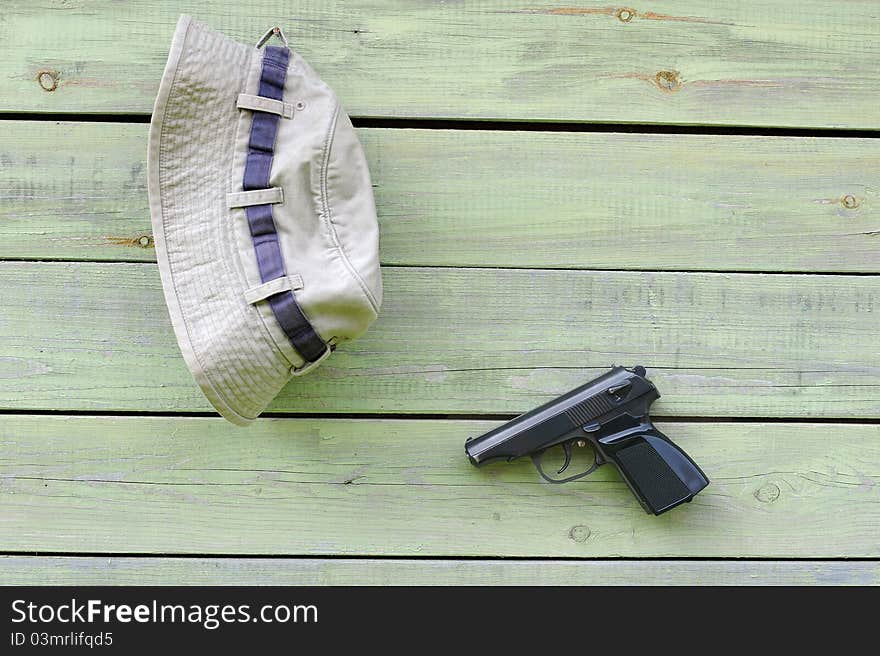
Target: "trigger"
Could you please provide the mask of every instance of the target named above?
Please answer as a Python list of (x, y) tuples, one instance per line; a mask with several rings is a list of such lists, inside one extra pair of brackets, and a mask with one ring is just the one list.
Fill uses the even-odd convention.
[(565, 459), (563, 464), (561, 468), (557, 472), (557, 474), (562, 474), (568, 467), (570, 463), (572, 454), (571, 447), (570, 443), (567, 442), (562, 444), (565, 454)]

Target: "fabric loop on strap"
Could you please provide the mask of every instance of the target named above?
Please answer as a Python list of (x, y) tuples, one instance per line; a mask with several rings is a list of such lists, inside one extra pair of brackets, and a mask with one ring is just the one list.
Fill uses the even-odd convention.
[(243, 93), (238, 95), (237, 102), (237, 108), (255, 111), (259, 111), (277, 115), (290, 120), (294, 114), (294, 104), (258, 96)]
[(287, 291), (298, 290), (303, 289), (303, 282), (301, 277), (297, 273), (283, 276), (246, 290), (244, 294), (245, 299), (249, 304), (253, 304), (262, 301), (275, 294)]
[(263, 205), (267, 205), (283, 203), (283, 191), (280, 187), (237, 192), (232, 192), (227, 194), (227, 204), (229, 208), (236, 208)]
[[(243, 191), (232, 195), (235, 203), (245, 199), (262, 198), (261, 194), (275, 197), (281, 190), (270, 188), (269, 182), (280, 115), (260, 110), (254, 112), (243, 179)], [(273, 291), (265, 296), (280, 327), (307, 364), (295, 371), (304, 373), (330, 354), (331, 349), (314, 329), (297, 302), (292, 290), (294, 286), (291, 281), (290, 288)], [(266, 285), (285, 285), (275, 280), (288, 278), (272, 211), (272, 199), (238, 206), (245, 207), (262, 284), (252, 290), (254, 298), (262, 294)], [(264, 51), (258, 94), (262, 98), (282, 103), (290, 52), (287, 47), (267, 46)], [(283, 37), (280, 31), (269, 31), (260, 46), (273, 34)]]

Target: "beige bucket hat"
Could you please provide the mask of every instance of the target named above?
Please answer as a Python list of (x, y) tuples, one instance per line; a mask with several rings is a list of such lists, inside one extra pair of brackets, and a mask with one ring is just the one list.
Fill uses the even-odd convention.
[[(160, 274), (173, 328), (186, 363), (209, 401), (227, 420), (243, 425), (258, 417), (291, 377), (309, 372), (340, 343), (364, 333), (376, 317), (383, 297), (378, 252), (378, 227), (367, 161), (350, 122), (333, 92), (300, 56), (288, 48), (281, 29), (273, 28), (253, 47), (236, 42), (183, 15), (178, 23), (152, 116), (148, 150), (149, 199)], [(278, 45), (264, 45), (275, 35)]]

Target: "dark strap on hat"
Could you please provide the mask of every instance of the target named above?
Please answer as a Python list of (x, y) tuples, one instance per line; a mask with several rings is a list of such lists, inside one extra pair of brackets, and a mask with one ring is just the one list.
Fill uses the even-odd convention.
[[(269, 180), (278, 125), (281, 117), (277, 114), (253, 109), (253, 118), (243, 182), (244, 192), (269, 189)], [(330, 348), (317, 333), (305, 316), (291, 291), (282, 291), (266, 298), (279, 324), (295, 349), (309, 363), (315, 363), (327, 354)], [(252, 237), (262, 283), (285, 277), (286, 272), (272, 211), (272, 204), (257, 204), (245, 206), (250, 232)], [(264, 51), (258, 96), (277, 101), (282, 101), (289, 59), (289, 51), (286, 47), (268, 46)]]

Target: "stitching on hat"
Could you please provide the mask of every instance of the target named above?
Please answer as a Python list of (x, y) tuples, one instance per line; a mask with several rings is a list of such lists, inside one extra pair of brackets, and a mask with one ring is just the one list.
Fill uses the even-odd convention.
[[(222, 393), (212, 379), (200, 355), (193, 346), (193, 342), (189, 322), (183, 311), (179, 312), (189, 343), (189, 350), (198, 363), (201, 375), (208, 384), (216, 397), (222, 400), (229, 412), (244, 421), (252, 421), (255, 417), (249, 417), (237, 411), (230, 402), (226, 395)], [(181, 63), (177, 62), (165, 104), (162, 110), (164, 115), (168, 110), (174, 96), (174, 91), (178, 83), (178, 75)], [(160, 192), (159, 199), (163, 233), (167, 232), (167, 214), (165, 210), (167, 203), (161, 192), (163, 188), (167, 189), (167, 185), (162, 185), (160, 180)], [(163, 154), (167, 152), (165, 133), (168, 123), (163, 120), (161, 124), (159, 135), (159, 159), (162, 160)], [(169, 257), (168, 264), (172, 286), (175, 294), (175, 303), (179, 304), (180, 294), (174, 269), (171, 259)], [(182, 40), (184, 44), (188, 41), (195, 21), (191, 21), (188, 25)]]
[(358, 284), (371, 306), (377, 316), (379, 311), (378, 305), (372, 293), (349, 259), (342, 246), (332, 220), (332, 210), (330, 206), (327, 181), (329, 165), (329, 157), (332, 147), (341, 108), (340, 104), (337, 100), (332, 118), (329, 124), (322, 156), (321, 169), (321, 191), (324, 220), (331, 235), (333, 242), (349, 272)]
[[(220, 222), (226, 232), (224, 243), (228, 245), (230, 256), (224, 259), (227, 271), (232, 278), (237, 278), (242, 287), (246, 289), (250, 286), (242, 264), (238, 239), (235, 233), (235, 224), (239, 217), (243, 218), (246, 211), (242, 207), (228, 208), (227, 220)], [(230, 164), (227, 168), (227, 188), (241, 188), (241, 171), (234, 168), (236, 146), (243, 126), (249, 134), (254, 114), (242, 112), (235, 123), (235, 132), (230, 144), (230, 151), (228, 158)], [(288, 369), (292, 364), (284, 352), (278, 345), (270, 330), (265, 325), (266, 320), (257, 308), (257, 317), (263, 328), (262, 334), (266, 344), (281, 361), (281, 366)], [(246, 91), (251, 74), (255, 50), (251, 50), (248, 54), (246, 69), (247, 73), (241, 79), (239, 92)], [(246, 196), (269, 192), (274, 193), (281, 197), (274, 202), (283, 202), (282, 189), (271, 189), (265, 190), (257, 190), (246, 192), (231, 192), (233, 196), (237, 195)], [(248, 313), (256, 308), (249, 306), (242, 311)], [(263, 64), (260, 60), (258, 69)]]

